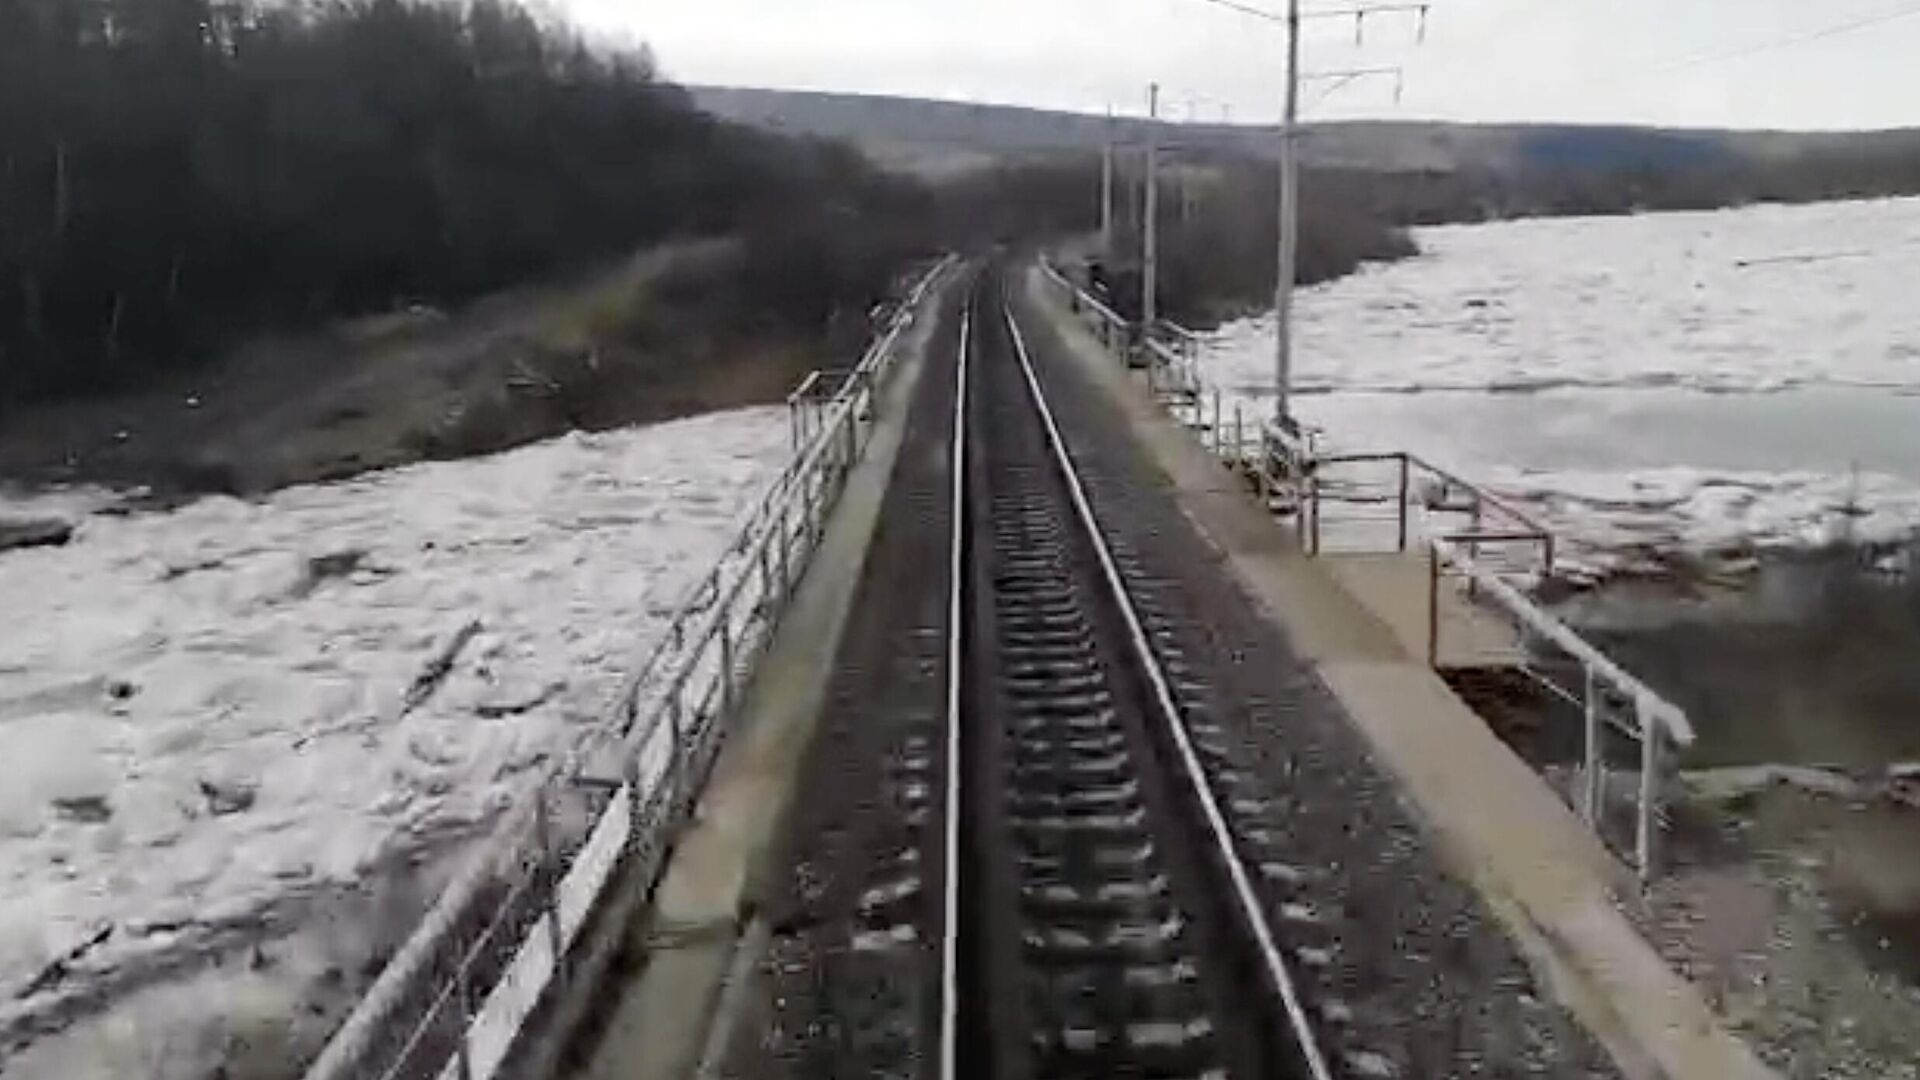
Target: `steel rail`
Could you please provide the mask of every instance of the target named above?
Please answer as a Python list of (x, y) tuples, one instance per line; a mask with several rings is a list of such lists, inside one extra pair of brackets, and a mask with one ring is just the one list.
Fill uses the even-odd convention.
[(1311, 1080), (1333, 1080), (1331, 1072), (1316, 1037), (1297, 986), (1236, 847), (1219, 799), (1208, 780), (1174, 698), (1170, 683), (1149, 640), (1140, 617), (1100, 527), (1034, 369), (1023, 336), (1010, 310), (1003, 305), (1002, 313), (1011, 334), (1017, 358), (1057, 468), (1067, 488), (1077, 518), (1097, 558), (1103, 580), (1122, 617), (1131, 649), (1153, 691), (1154, 707), (1179, 753), (1183, 776), (1202, 811), (1218, 857), (1230, 879), (1234, 902), (1246, 930), (1255, 938), (1266, 974), (1282, 1001), (1294, 1041)]
[(968, 380), (972, 297), (963, 302), (956, 379), (956, 393), (949, 465), (952, 475), (946, 697), (946, 776), (943, 831), (943, 919), (941, 957), (939, 1076), (944, 1080), (958, 1077), (958, 971), (960, 919), (959, 893), (961, 850), (961, 780), (962, 666), (964, 658), (963, 606), (965, 597), (965, 526)]

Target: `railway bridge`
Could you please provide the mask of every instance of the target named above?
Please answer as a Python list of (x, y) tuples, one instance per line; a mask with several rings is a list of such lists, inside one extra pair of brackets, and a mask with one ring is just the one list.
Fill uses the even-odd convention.
[[(1687, 718), (1534, 604), (1527, 585), (1553, 570), (1552, 536), (1494, 495), (1406, 453), (1337, 454), (1225, 407), (1178, 327), (1130, 327), (1046, 261), (1006, 258), (935, 266), (859, 366), (811, 379), (792, 401), (795, 458), (597, 740), (570, 758), (395, 959), (309, 1076), (618, 1078), (783, 1077), (1756, 1077), (1769, 1075), (1633, 930), (1632, 896), (1658, 869), (1661, 786)], [(1565, 768), (1548, 768), (1488, 714), (1564, 728)]]

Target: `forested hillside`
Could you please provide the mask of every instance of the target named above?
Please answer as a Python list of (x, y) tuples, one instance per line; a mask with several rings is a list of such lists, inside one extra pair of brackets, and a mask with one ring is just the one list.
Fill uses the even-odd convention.
[[(242, 0), (0, 0), (0, 401), (129, 386), (162, 368), (195, 362), (245, 331), (417, 303), (439, 304), (662, 240), (730, 233), (805, 274), (760, 273), (745, 281), (756, 317), (817, 320), (880, 289), (909, 235), (886, 225), (922, 214), (924, 191), (874, 172), (853, 150), (750, 131), (694, 111), (683, 91), (656, 78), (648, 56), (600, 54), (508, 0), (445, 4), (390, 0), (253, 3)], [(849, 235), (848, 220), (872, 225)]]
[[(1525, 216), (1733, 206), (1759, 201), (1797, 202), (1920, 193), (1920, 130), (1806, 132), (1666, 129), (1609, 125), (1478, 124), (1408, 121), (1309, 123), (1300, 148), (1308, 167), (1340, 174), (1344, 187), (1362, 190), (1381, 211), (1406, 224)], [(1095, 153), (1109, 138), (1135, 150), (1147, 140), (1148, 122), (1135, 116), (1119, 119), (1010, 106), (878, 96), (697, 86), (692, 92), (700, 106), (725, 118), (788, 132), (806, 132), (850, 141), (897, 167), (938, 176), (1046, 153)], [(1273, 159), (1278, 149), (1278, 132), (1263, 125), (1167, 123), (1160, 141), (1179, 144), (1191, 154), (1225, 160)]]

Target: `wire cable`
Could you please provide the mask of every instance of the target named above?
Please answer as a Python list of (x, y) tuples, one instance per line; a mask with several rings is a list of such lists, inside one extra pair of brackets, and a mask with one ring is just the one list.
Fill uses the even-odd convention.
[[(1396, 13), (1418, 13), (1424, 18), (1428, 9), (1433, 6), (1432, 0), (1380, 0), (1372, 3), (1363, 2), (1349, 8), (1331, 9), (1310, 9), (1299, 12), (1302, 21), (1334, 18), (1363, 20), (1369, 16)], [(1288, 22), (1288, 17), (1279, 12), (1234, 0), (1199, 0), (1199, 1), (1249, 16), (1281, 24)]]
[(1231, 0), (1199, 0), (1203, 2), (1242, 14), (1278, 23), (1283, 23), (1287, 21), (1285, 16), (1276, 12)]
[(1869, 16), (1860, 17), (1816, 30), (1720, 53), (1691, 58), (1652, 68), (1645, 74), (1662, 74), (1746, 57), (1843, 35), (1874, 26), (1920, 15), (1920, 4), (1908, 4), (1899, 9)]

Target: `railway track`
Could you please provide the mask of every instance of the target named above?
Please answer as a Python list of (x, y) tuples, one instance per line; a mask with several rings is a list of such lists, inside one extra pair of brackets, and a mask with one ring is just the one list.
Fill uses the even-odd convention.
[(1470, 890), (1449, 879), (1311, 667), (1248, 603), (1144, 464), (1129, 434), (1037, 323), (1037, 366), (989, 270), (944, 315), (863, 583), (863, 615), (852, 622), (764, 916), (772, 934), (753, 1008), (719, 1074), (761, 1080), (801, 1077), (1259, 1077), (1356, 1080), (1458, 1075), (1613, 1076), (1601, 1052), (1552, 1005)]
[(1332, 1072), (1287, 960), (1282, 936), (1234, 825), (1230, 794), (1218, 790), (1181, 702), (1186, 667), (1167, 663), (1155, 641), (1170, 643), (1158, 606), (1136, 602), (1126, 569), (1133, 561), (1104, 536), (1013, 318), (989, 286), (983, 286), (964, 328), (955, 395), (952, 499), (945, 793), (942, 807), (939, 1076), (943, 1077), (1332, 1077)]

